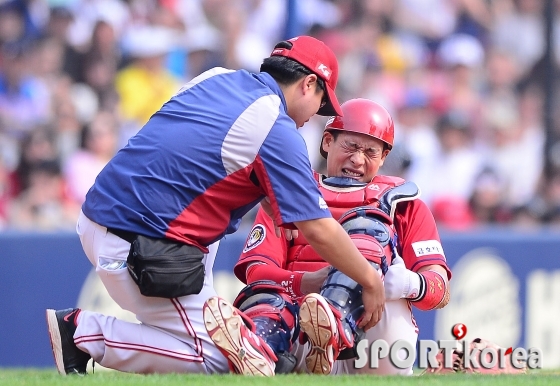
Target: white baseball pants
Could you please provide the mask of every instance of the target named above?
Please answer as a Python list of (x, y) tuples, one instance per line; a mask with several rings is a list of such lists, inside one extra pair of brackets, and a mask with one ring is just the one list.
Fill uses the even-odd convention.
[(219, 242), (209, 246), (209, 253), (203, 257), (206, 273), (203, 290), (199, 294), (170, 299), (143, 296), (128, 272), (126, 266), (116, 269), (108, 268), (126, 260), (130, 249), (130, 243), (107, 231), (107, 228), (93, 222), (81, 212), (77, 226), (77, 231), (86, 254), (113, 300), (122, 308), (135, 314), (140, 324), (120, 320), (114, 317), (84, 310), (80, 313), (74, 339), (78, 347), (91, 355), (94, 360), (104, 367), (134, 373), (229, 373), (227, 361), (210, 339), (204, 326), (202, 311), (203, 303), (210, 297), (216, 295), (213, 285), (212, 269)]

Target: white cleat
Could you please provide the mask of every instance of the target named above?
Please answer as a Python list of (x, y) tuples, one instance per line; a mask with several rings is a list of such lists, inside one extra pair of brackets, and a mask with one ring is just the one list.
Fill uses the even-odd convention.
[(230, 364), (230, 368), (236, 373), (247, 375), (274, 376), (275, 364), (276, 357), (265, 342), (251, 331), (245, 324), (238, 310), (225, 300), (216, 296), (207, 299), (203, 307), (203, 315), (205, 326), (212, 340), (228, 360)]
[(307, 368), (311, 373), (327, 375), (331, 373), (334, 362), (338, 353), (338, 331), (336, 319), (327, 301), (319, 294), (313, 293), (305, 296), (301, 303), (299, 316), (300, 326), (301, 330), (306, 334), (309, 340), (310, 350), (306, 358), (306, 364)]

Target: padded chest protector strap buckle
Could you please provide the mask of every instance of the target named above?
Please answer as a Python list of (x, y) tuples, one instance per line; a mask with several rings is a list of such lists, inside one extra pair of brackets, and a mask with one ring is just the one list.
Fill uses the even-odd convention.
[(396, 205), (400, 202), (407, 201), (411, 201), (420, 197), (421, 192), (419, 187), (413, 182), (408, 181), (403, 184), (395, 187), (389, 190), (380, 198), (379, 203), (379, 208), (384, 212), (389, 215), (390, 219), (394, 219), (394, 214), (396, 209)]

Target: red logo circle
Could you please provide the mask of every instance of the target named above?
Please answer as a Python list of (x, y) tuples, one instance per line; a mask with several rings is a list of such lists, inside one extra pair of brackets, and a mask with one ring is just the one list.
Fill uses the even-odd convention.
[(452, 327), (452, 331), (451, 332), (454, 337), (458, 340), (459, 340), (465, 337), (467, 333), (467, 326), (462, 323), (457, 323)]

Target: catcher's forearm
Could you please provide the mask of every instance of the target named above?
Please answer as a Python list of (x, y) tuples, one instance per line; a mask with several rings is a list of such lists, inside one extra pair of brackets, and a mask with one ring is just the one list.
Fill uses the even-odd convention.
[(418, 297), (414, 299), (410, 299), (416, 307), (422, 310), (430, 310), (442, 308), (449, 302), (449, 289), (448, 283), (440, 273), (433, 270), (427, 270), (418, 273), (421, 283)]

